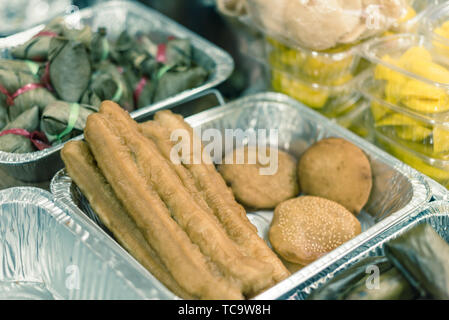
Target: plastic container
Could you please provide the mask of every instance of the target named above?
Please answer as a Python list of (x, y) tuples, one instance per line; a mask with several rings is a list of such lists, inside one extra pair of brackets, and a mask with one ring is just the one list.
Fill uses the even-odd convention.
[(361, 81), (360, 90), (368, 99), (372, 101), (371, 106), (375, 127), (385, 135), (415, 151), (436, 159), (449, 160), (449, 55), (443, 55), (444, 51), (449, 52), (449, 48), (437, 40), (418, 35), (402, 34), (373, 40), (365, 45), (363, 51), (365, 56), (373, 63), (374, 67), (368, 76)]
[(384, 135), (409, 149), (413, 150), (417, 153), (433, 158), (443, 160), (449, 160), (449, 123), (433, 123), (428, 121), (424, 121), (418, 117), (414, 117), (393, 109), (387, 104), (381, 101), (372, 101), (370, 107), (375, 128)]
[(370, 141), (372, 140), (371, 119), (370, 105), (368, 101), (362, 98), (361, 98), (349, 108), (347, 111), (343, 112), (337, 117), (333, 119), (335, 122), (362, 137)]
[(449, 161), (447, 160), (436, 159), (416, 151), (415, 149), (399, 143), (395, 140), (389, 137), (378, 130), (374, 130), (375, 143), (380, 147), (402, 161), (436, 181), (447, 188), (449, 188)]
[(322, 85), (341, 85), (350, 81), (360, 70), (360, 54), (359, 56), (360, 43), (348, 45), (343, 45), (324, 51), (316, 51), (297, 46), (288, 46), (268, 36), (265, 41), (265, 48), (266, 60), (271, 68), (287, 73), (293, 77), (303, 79), (304, 81), (316, 83)]
[(361, 99), (361, 95), (357, 87), (357, 83), (363, 78), (361, 74), (353, 78), (350, 77), (351, 80), (341, 85), (322, 85), (305, 80), (286, 72), (271, 67), (268, 75), (271, 87), (274, 91), (286, 94), (303, 103), (309, 107), (317, 111), (330, 118), (336, 118), (350, 110)]
[(327, 50), (341, 45), (357, 43), (359, 40), (366, 39), (381, 34), (389, 29), (396, 20), (405, 14), (406, 7), (402, 1), (388, 1), (388, 7), (384, 5), (384, 1), (327, 1), (281, 0), (272, 1), (260, 0), (246, 0), (248, 16), (246, 20), (260, 30), (266, 35), (292, 47), (300, 47), (315, 50)]
[(434, 37), (440, 41), (449, 42), (449, 3), (446, 1), (434, 1), (439, 3), (439, 5), (431, 7), (428, 11), (427, 9), (422, 19), (422, 20), (419, 24), (419, 31), (420, 33)]
[(436, 39), (414, 34), (400, 34), (371, 40), (363, 45), (362, 54), (374, 65), (372, 77), (376, 81), (362, 90), (378, 99), (384, 100), (390, 104), (396, 105), (406, 112), (434, 121), (444, 121), (449, 119), (449, 47)]
[(408, 3), (407, 8), (404, 13), (393, 26), (390, 30), (390, 32), (397, 33), (410, 33), (419, 31), (422, 23), (427, 15), (437, 6), (447, 1), (448, 0), (407, 0)]

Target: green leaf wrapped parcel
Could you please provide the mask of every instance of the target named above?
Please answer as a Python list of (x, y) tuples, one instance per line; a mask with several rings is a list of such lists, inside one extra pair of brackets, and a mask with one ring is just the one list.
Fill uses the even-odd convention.
[(449, 300), (449, 245), (429, 224), (419, 224), (399, 237), (388, 242), (385, 246), (385, 252), (387, 257), (412, 285), (420, 292), (422, 296), (427, 296), (433, 299), (438, 299)]
[(107, 60), (109, 57), (111, 48), (109, 42), (107, 38), (107, 33), (106, 28), (100, 27), (96, 33), (92, 37), (92, 39), (88, 47), (90, 53), (90, 57), (92, 66)]
[(158, 80), (157, 87), (153, 102), (157, 102), (167, 98), (185, 90), (193, 88), (200, 85), (204, 82), (208, 75), (207, 71), (201, 67), (194, 67), (181, 72), (174, 72), (168, 71)]
[[(36, 151), (32, 143), (29, 138), (20, 135), (14, 134), (8, 134), (0, 136), (0, 151), (15, 153), (26, 153)], [(25, 111), (14, 120), (7, 124), (1, 131), (13, 129), (23, 129), (31, 132), (38, 129), (39, 125), (39, 106), (35, 106)]]
[(97, 65), (97, 69), (93, 74), (88, 88), (83, 95), (81, 102), (87, 104), (99, 107), (101, 101), (110, 100), (116, 102), (125, 109), (132, 112), (134, 109), (132, 92), (130, 90), (124, 78), (120, 72), (117, 66), (107, 61), (103, 61)]
[[(19, 94), (13, 99), (12, 104), (8, 102), (8, 96), (3, 93), (0, 93), (0, 106), (8, 109), (8, 112), (10, 120), (14, 120), (18, 116), (28, 109), (34, 106), (38, 106), (40, 110), (44, 109), (46, 105), (56, 99), (52, 93), (42, 86), (35, 86), (35, 87)], [(17, 72), (10, 70), (0, 69), (0, 84), (11, 96), (21, 88), (26, 88), (27, 85), (34, 85), (39, 84), (39, 78), (29, 73), (17, 71)]]
[(22, 60), (2, 59), (0, 57), (0, 69), (13, 71), (16, 72), (22, 72), (29, 73), (36, 76), (42, 66), (42, 63), (38, 63), (30, 60)]
[(151, 104), (153, 100), (156, 89), (156, 83), (150, 79), (144, 76), (141, 76), (131, 69), (128, 68), (124, 71), (123, 76), (129, 88), (133, 90), (134, 102), (134, 107), (139, 108), (144, 107)]
[(49, 51), (50, 75), (51, 84), (55, 90), (60, 99), (71, 102), (78, 102), (88, 86), (91, 74), (91, 68), (88, 54), (86, 48), (81, 42), (70, 40), (63, 38), (53, 38), (51, 42)]
[(9, 121), (8, 112), (6, 107), (0, 106), (0, 130), (6, 126)]
[(32, 115), (34, 125), (37, 107), (38, 124), (32, 127), (30, 132), (17, 127), (13, 134), (8, 132), (0, 136), (1, 140), (18, 142), (15, 147), (12, 142), (3, 149), (13, 152), (28, 152), (45, 149), (52, 145), (60, 143), (82, 133), (87, 116), (97, 110), (103, 100), (111, 100), (116, 102), (129, 112), (155, 103), (191, 88), (201, 85), (207, 78), (208, 72), (194, 62), (194, 49), (189, 39), (179, 39), (155, 30), (147, 34), (142, 32), (130, 33), (124, 29), (116, 40), (111, 40), (105, 27), (99, 26), (94, 32), (90, 26), (72, 27), (68, 21), (61, 17), (53, 20), (39, 32), (25, 42), (8, 50), (13, 59), (0, 58), (0, 129)]
[(61, 18), (55, 18), (41, 31), (36, 35), (24, 43), (13, 48), (12, 47), (11, 54), (15, 59), (27, 59), (37, 61), (46, 61), (48, 57), (49, 47), (50, 49), (50, 43), (52, 38), (61, 34), (64, 28), (64, 20)]
[(90, 114), (98, 111), (98, 108), (88, 105), (75, 103), (71, 103), (63, 101), (54, 101), (45, 108), (41, 118), (40, 125), (41, 130), (43, 131), (51, 143), (59, 143), (67, 140), (81, 134), (85, 126), (87, 118)]

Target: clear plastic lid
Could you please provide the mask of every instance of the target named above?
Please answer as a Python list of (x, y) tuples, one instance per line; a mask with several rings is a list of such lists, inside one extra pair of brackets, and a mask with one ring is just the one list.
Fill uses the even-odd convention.
[(407, 0), (379, 0), (363, 1), (319, 0), (246, 0), (249, 20), (267, 35), (271, 36), (291, 46), (297, 46), (314, 50), (324, 50), (332, 48), (340, 44), (350, 44), (385, 32), (400, 18), (407, 12)]
[(445, 42), (449, 44), (449, 1), (437, 1), (441, 3), (440, 4), (431, 8), (431, 10), (427, 10), (420, 23), (419, 28), (419, 32), (426, 35), (436, 38), (438, 41)]
[(447, 2), (447, 0), (407, 0), (407, 4), (406, 9), (404, 13), (392, 26), (391, 31), (398, 33), (414, 32), (418, 30), (426, 16), (437, 6), (443, 3)]

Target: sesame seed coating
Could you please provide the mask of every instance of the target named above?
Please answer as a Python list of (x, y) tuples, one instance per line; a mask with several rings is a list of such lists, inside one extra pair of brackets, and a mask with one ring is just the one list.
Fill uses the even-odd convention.
[(341, 205), (333, 201), (313, 196), (304, 196), (294, 199), (288, 200), (280, 204), (276, 207), (272, 223), (269, 234), (271, 244), (277, 252), (280, 255), (286, 260), (297, 264), (306, 265), (310, 263), (344, 243), (357, 235), (361, 232), (361, 227), (359, 222), (354, 215)]

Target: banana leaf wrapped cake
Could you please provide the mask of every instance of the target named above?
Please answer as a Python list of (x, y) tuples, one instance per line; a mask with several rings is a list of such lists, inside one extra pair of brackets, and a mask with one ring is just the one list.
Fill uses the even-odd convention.
[(44, 135), (37, 130), (39, 126), (39, 110), (38, 106), (34, 106), (34, 107), (25, 111), (14, 120), (7, 124), (0, 133), (0, 151), (15, 153), (23, 153), (32, 152), (35, 150), (41, 150), (49, 146), (48, 141)]
[(44, 110), (40, 122), (40, 128), (46, 136), (50, 143), (56, 143), (65, 141), (82, 133), (88, 116), (99, 110), (96, 107), (88, 105), (75, 103), (71, 103), (63, 101), (57, 101), (50, 103)]
[(200, 85), (207, 80), (208, 72), (202, 67), (195, 64), (193, 57), (193, 49), (189, 40), (157, 35), (157, 41), (154, 36), (141, 33), (134, 35), (124, 31), (113, 41), (109, 39), (107, 29), (101, 26), (96, 31), (87, 26), (80, 29), (71, 28), (62, 18), (55, 18), (41, 31), (24, 43), (13, 48), (10, 52), (11, 59), (0, 59), (0, 151), (11, 152), (33, 152), (65, 141), (81, 133), (84, 128), (87, 116), (96, 111), (102, 101), (109, 100), (116, 102), (129, 112), (162, 100), (183, 91)]

